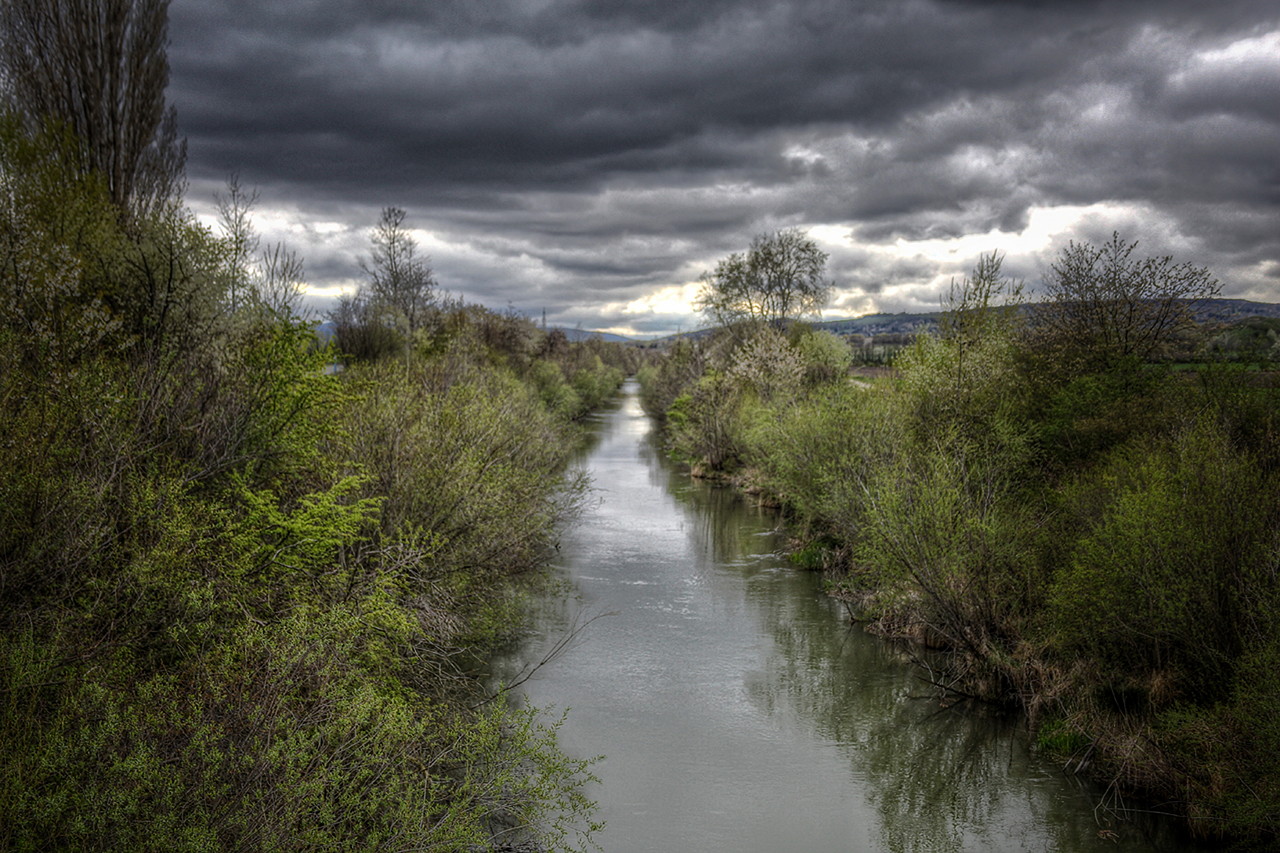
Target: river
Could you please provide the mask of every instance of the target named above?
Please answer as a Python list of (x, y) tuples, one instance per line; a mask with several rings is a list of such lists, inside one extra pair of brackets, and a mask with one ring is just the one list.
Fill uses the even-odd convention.
[(530, 636), (493, 661), (493, 679), (509, 683), (579, 627), (567, 649), (519, 687), (516, 699), (545, 709), (553, 719), (568, 708), (559, 743), (573, 757), (605, 756), (593, 769), (601, 781), (590, 790), (608, 827), (596, 840), (606, 853), (713, 851), (752, 853), (883, 851), (1193, 851), (1170, 821), (1146, 814), (1122, 821), (1101, 807), (1105, 793), (1035, 755), (1017, 721), (982, 707), (941, 707), (903, 650), (850, 626), (840, 604), (822, 596), (818, 577), (794, 569), (782, 555), (786, 540), (775, 516), (729, 489), (694, 481), (663, 458), (630, 380), (620, 401), (598, 416), (582, 461), (595, 480), (595, 499), (578, 524), (563, 535), (557, 564), (566, 591), (538, 602)]

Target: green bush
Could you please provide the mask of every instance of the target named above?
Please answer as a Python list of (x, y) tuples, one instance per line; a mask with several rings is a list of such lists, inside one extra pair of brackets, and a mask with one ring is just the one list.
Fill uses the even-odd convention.
[(904, 422), (891, 393), (882, 388), (864, 389), (848, 386), (833, 386), (786, 406), (768, 407), (750, 419), (748, 460), (758, 471), (766, 487), (810, 524), (832, 533), (845, 544), (857, 541), (866, 522), (867, 498), (877, 470), (893, 461), (901, 450)]
[(525, 384), (499, 372), (478, 373), (465, 382), (450, 382), (431, 362), (407, 372), (399, 365), (376, 365), (353, 371), (349, 380), (360, 388), (344, 414), (344, 453), (368, 478), (368, 495), (383, 497), (383, 531), (388, 536), (408, 528), (428, 531), (441, 540), (436, 562), (443, 573), (463, 571), (479, 575), (508, 574), (536, 566), (551, 542), (557, 523), (571, 516), (581, 495), (581, 479), (562, 474), (572, 449), (561, 422), (548, 412)]
[(804, 366), (803, 380), (806, 386), (813, 387), (845, 379), (853, 359), (853, 354), (844, 339), (828, 331), (807, 331), (798, 337), (795, 343), (795, 348)]
[(881, 587), (903, 589), (932, 635), (980, 663), (995, 660), (1012, 651), (1022, 634), (1026, 618), (1044, 598), (1043, 579), (1032, 554), (1033, 506), (1020, 482), (1020, 461), (1014, 448), (1000, 443), (969, 441), (957, 431), (937, 437), (936, 445), (906, 452), (892, 465), (878, 467), (869, 483), (865, 527), (856, 550), (860, 562), (872, 568)]
[(1267, 532), (1275, 517), (1275, 490), (1262, 480), (1251, 457), (1232, 448), (1217, 426), (1201, 420), (1172, 440), (1127, 447), (1112, 454), (1104, 464), (1082, 476), (1067, 493), (1067, 511), (1076, 513), (1084, 527), (1054, 585), (1051, 611), (1059, 642), (1067, 649), (1086, 652), (1123, 671), (1142, 673), (1169, 670), (1176, 678), (1186, 697), (1206, 704), (1222, 698), (1230, 687), (1235, 662), (1244, 649), (1242, 630), (1249, 600), (1273, 594), (1257, 587), (1271, 541)]
[[(305, 611), (271, 625), (246, 624), (173, 671), (147, 674), (122, 654), (74, 675), (52, 659), (60, 649), (23, 632), (0, 639), (0, 683), (8, 700), (1, 751), (8, 772), (0, 783), (0, 832), (6, 849), (286, 850), (323, 848), (400, 849), (407, 838), (425, 840), (440, 850), (484, 848), (495, 834), (522, 833), (558, 850), (578, 830), (591, 831), (590, 805), (581, 792), (587, 763), (566, 761), (554, 747), (554, 729), (540, 729), (529, 713), (510, 713), (500, 705), (476, 717), (427, 700), (383, 675), (374, 675), (356, 663), (360, 616), (338, 610), (330, 616)], [(42, 698), (16, 708), (15, 699), (34, 695)]]
[(736, 383), (729, 377), (719, 373), (707, 373), (685, 394), (673, 401), (667, 415), (672, 452), (679, 458), (693, 465), (712, 471), (730, 470), (736, 466), (740, 455), (739, 432), (737, 418), (741, 395)]
[(9, 772), (0, 783), (0, 847), (8, 849), (292, 849), (331, 846), (377, 850), (413, 839), (448, 850), (485, 846), (494, 836), (539, 839), (547, 849), (564, 849), (591, 832), (590, 804), (581, 793), (586, 765), (567, 761), (555, 750), (553, 732), (499, 706), (479, 716), (466, 710), (470, 682), (458, 670), (463, 649), (476, 654), (517, 625), (516, 599), (502, 579), (539, 564), (559, 521), (575, 509), (583, 483), (562, 471), (571, 441), (532, 391), (508, 375), (443, 359), (406, 372), (400, 364), (351, 371), (353, 382), (323, 375), (306, 330), (281, 325), (222, 339), (206, 350), (157, 354), (139, 363), (104, 356), (69, 365), (52, 388), (20, 369), (0, 372), (0, 404), (4, 411), (0, 592), (5, 604), (0, 645), (0, 760)]
[(688, 340), (679, 340), (661, 357), (656, 366), (651, 365), (637, 374), (640, 385), (640, 402), (646, 413), (663, 423), (676, 398), (685, 393), (703, 374), (708, 362), (707, 353), (699, 343)]

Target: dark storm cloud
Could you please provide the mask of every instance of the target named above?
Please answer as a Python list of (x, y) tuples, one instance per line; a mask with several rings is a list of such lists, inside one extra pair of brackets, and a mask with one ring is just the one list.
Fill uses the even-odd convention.
[[(377, 2), (189, 0), (172, 6), (172, 97), (190, 142), (193, 193), (208, 192), (231, 172), (261, 188), (263, 201), (309, 216), (367, 229), (383, 204), (405, 207), (415, 225), (442, 241), (432, 251), (443, 285), (498, 307), (507, 304), (639, 328), (638, 309), (618, 309), (662, 287), (681, 284), (761, 231), (789, 225), (841, 225), (858, 240), (879, 246), (1025, 229), (1037, 207), (1109, 205), (1127, 210), (1145, 246), (1194, 255), (1245, 290), (1280, 262), (1280, 119), (1274, 101), (1280, 85), (1280, 15), (1268, 3), (1114, 2), (826, 2), (617, 2)], [(926, 283), (942, 269), (921, 260), (867, 259), (853, 267), (845, 252), (831, 264), (836, 279), (873, 297), (900, 282)], [(358, 230), (309, 257), (313, 280), (334, 282), (358, 277)]]

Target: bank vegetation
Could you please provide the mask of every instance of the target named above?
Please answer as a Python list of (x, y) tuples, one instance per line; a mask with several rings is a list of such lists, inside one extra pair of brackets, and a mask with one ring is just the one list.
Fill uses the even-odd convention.
[(340, 317), (336, 347), (321, 347), (314, 323), (299, 318), (303, 264), (279, 246), (258, 254), (247, 211), (254, 197), (231, 182), (219, 229), (200, 225), (176, 193), (125, 210), (70, 128), (51, 119), (37, 126), (10, 112), (0, 125), (0, 701), (0, 850), (383, 850), (578, 849), (599, 829), (585, 791), (590, 762), (567, 759), (555, 745), (555, 727), (482, 694), (472, 675), (477, 661), (520, 628), (522, 585), (538, 577), (559, 531), (580, 506), (587, 483), (569, 467), (579, 417), (614, 393), (632, 364), (625, 350), (596, 341), (573, 344), (519, 316), (461, 304), (437, 292), (429, 274), (409, 305), (396, 303), (385, 233), (376, 230), (361, 316)]
[(940, 694), (1005, 703), (1025, 712), (1040, 748), (1068, 768), (1109, 782), (1107, 807), (1139, 792), (1158, 810), (1180, 813), (1200, 835), (1270, 850), (1280, 829), (1280, 348), (1270, 330), (1198, 328), (1191, 320), (1196, 303), (1218, 292), (1209, 271), (1163, 258), (1144, 258), (1118, 235), (1103, 246), (1072, 244), (1063, 249), (1037, 302), (1001, 273), (999, 255), (986, 255), (971, 276), (953, 285), (938, 333), (918, 337), (879, 378), (851, 373), (847, 342), (797, 321), (740, 323), (702, 341), (681, 341), (641, 374), (643, 404), (664, 425), (672, 451), (700, 475), (729, 478), (783, 507), (795, 524), (797, 563), (826, 572), (830, 590), (871, 630), (948, 651), (949, 667), (931, 672)]

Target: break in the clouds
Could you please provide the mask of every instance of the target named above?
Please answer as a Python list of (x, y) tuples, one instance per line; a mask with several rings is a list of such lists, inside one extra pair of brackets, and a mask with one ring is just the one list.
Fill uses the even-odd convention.
[(385, 205), (403, 207), (444, 289), (469, 301), (526, 312), (554, 323), (646, 335), (702, 325), (690, 306), (701, 273), (760, 233), (801, 225), (828, 251), (836, 294), (827, 316), (937, 309), (940, 292), (987, 250), (1006, 252), (1005, 268), (1035, 286), (1067, 240), (1105, 241), (1115, 229), (1142, 250), (1211, 267), (1227, 296), (1280, 300), (1280, 13), (1273, 2), (930, 0), (734, 2), (711, 0), (456, 0), (181, 0), (171, 6), (171, 98), (189, 142), (189, 204), (208, 214), (215, 192), (232, 172), (261, 193), (256, 222), (267, 241), (283, 240), (305, 257), (316, 301), (359, 284), (370, 229)]

